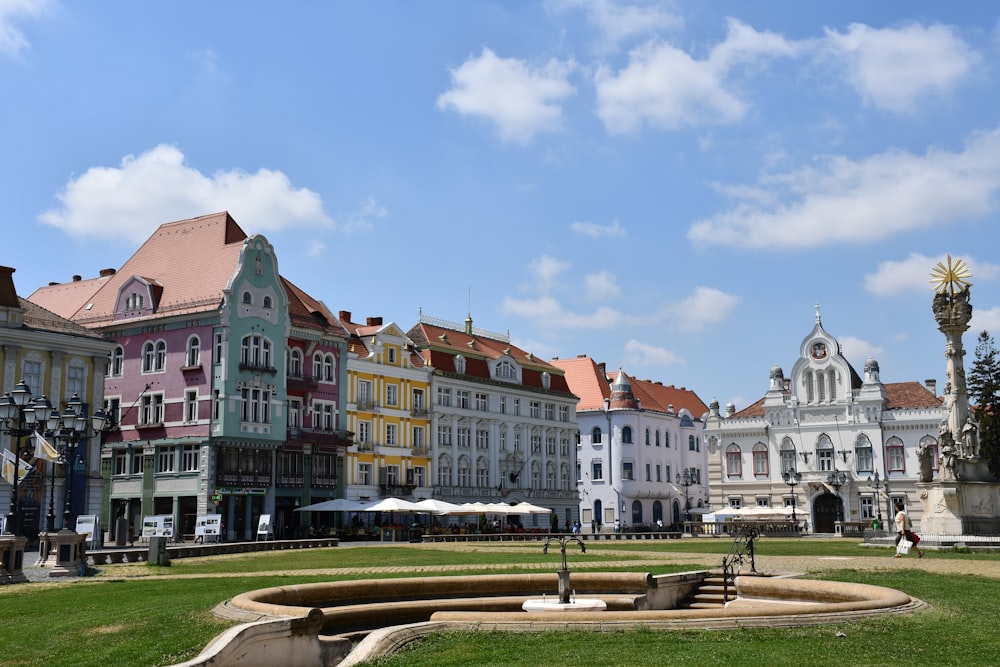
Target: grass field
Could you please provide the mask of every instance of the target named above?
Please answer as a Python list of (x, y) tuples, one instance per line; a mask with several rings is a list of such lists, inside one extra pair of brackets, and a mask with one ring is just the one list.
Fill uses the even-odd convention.
[[(0, 618), (3, 641), (0, 665), (95, 666), (167, 665), (194, 657), (209, 640), (227, 626), (210, 615), (213, 605), (246, 590), (291, 583), (394, 576), (514, 572), (558, 567), (558, 554), (543, 555), (539, 543), (490, 543), (479, 545), (355, 546), (174, 561), (170, 568), (144, 565), (105, 566), (96, 576), (71, 582), (27, 584), (0, 588)], [(760, 540), (757, 550), (759, 563), (772, 556), (796, 556), (816, 565), (813, 576), (891, 586), (929, 603), (932, 609), (912, 615), (866, 621), (850, 625), (787, 630), (750, 628), (731, 632), (632, 632), (594, 635), (573, 632), (532, 635), (468, 634), (438, 636), (379, 665), (529, 665), (546, 664), (645, 665), (743, 665), (750, 661), (764, 665), (792, 661), (797, 665), (945, 665), (1000, 664), (1000, 638), (993, 628), (1000, 592), (1000, 579), (966, 574), (945, 574), (908, 569), (905, 562), (895, 561), (891, 570), (833, 569), (847, 562), (820, 558), (870, 558), (889, 554), (862, 548), (855, 540)], [(571, 568), (634, 569), (659, 573), (705, 568), (696, 562), (706, 554), (721, 554), (730, 548), (726, 540), (680, 540), (676, 541), (591, 543), (585, 554), (567, 551)], [(930, 553), (926, 559), (952, 562), (961, 571), (1000, 561), (999, 554)]]

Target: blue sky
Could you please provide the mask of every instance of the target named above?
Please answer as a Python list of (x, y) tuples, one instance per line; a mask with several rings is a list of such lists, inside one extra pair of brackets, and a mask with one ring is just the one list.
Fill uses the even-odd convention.
[(944, 378), (943, 342), (932, 317), (930, 270), (949, 253), (969, 262), (975, 315), (966, 343), (970, 365), (978, 330), (1000, 331), (998, 199), (1000, 168), (1000, 9), (992, 3), (627, 2), (568, 0), (544, 2), (172, 2), (0, 0), (0, 215), (4, 234), (0, 262), (15, 267), (18, 293), (122, 264), (158, 224), (227, 209), (248, 233), (262, 232), (275, 244), (282, 273), (332, 308), (412, 325), (420, 312), (460, 323), (470, 310), (476, 326), (509, 334), (517, 345), (545, 358), (586, 354), (640, 378), (692, 388), (703, 398), (743, 407), (765, 393), (772, 364), (789, 371), (820, 304), (824, 324), (858, 370), (874, 355), (887, 382)]

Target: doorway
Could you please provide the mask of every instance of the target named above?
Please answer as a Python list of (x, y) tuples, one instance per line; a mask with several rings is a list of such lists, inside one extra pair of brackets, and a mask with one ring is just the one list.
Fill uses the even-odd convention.
[(816, 498), (813, 504), (814, 533), (835, 533), (835, 523), (839, 515), (842, 505), (841, 499), (834, 495), (829, 493), (826, 493)]

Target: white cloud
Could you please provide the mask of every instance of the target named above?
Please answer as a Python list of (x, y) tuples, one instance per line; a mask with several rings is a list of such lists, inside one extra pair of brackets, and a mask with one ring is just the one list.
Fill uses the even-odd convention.
[[(969, 331), (966, 335), (971, 335), (971, 341), (966, 343), (966, 347), (974, 351), (975, 345), (975, 341), (981, 331), (987, 331), (993, 336), (995, 343), (1000, 337), (1000, 307), (993, 307), (989, 309), (974, 309)], [(971, 364), (971, 360), (966, 362)]]
[(698, 286), (692, 294), (681, 301), (670, 305), (666, 309), (671, 319), (680, 330), (692, 332), (701, 330), (709, 325), (724, 321), (740, 301), (739, 297), (731, 295), (714, 288)]
[(666, 30), (675, 30), (683, 26), (683, 20), (681, 16), (666, 11), (662, 6), (649, 4), (641, 5), (630, 5), (617, 3), (610, 0), (558, 0), (550, 4), (556, 9), (582, 8), (586, 13), (588, 21), (600, 31), (601, 35), (598, 45), (598, 50), (605, 52), (617, 50), (619, 44), (633, 38)]
[(341, 231), (347, 232), (368, 231), (372, 229), (376, 220), (380, 220), (388, 217), (388, 213), (387, 209), (376, 201), (373, 197), (369, 197), (361, 203), (358, 209), (346, 215), (339, 227)]
[(865, 340), (852, 336), (838, 336), (838, 342), (840, 343), (843, 356), (857, 369), (863, 369), (866, 361), (870, 358), (878, 359), (884, 351), (882, 347), (873, 345)]
[(548, 255), (544, 255), (540, 257), (532, 260), (529, 264), (529, 272), (533, 276), (534, 281), (531, 287), (540, 292), (545, 293), (556, 287), (559, 276), (569, 269), (571, 265), (563, 260)]
[(479, 57), (471, 57), (459, 67), (450, 70), (453, 87), (439, 96), (436, 107), (440, 110), (452, 109), (461, 114), (481, 117), (495, 124), (503, 140), (527, 144), (540, 132), (560, 128), (563, 108), (558, 103), (576, 92), (567, 79), (576, 66), (572, 61), (563, 62), (553, 59), (541, 67), (534, 68), (522, 60), (514, 58), (500, 58), (492, 50), (484, 47)]
[(628, 366), (673, 365), (684, 363), (684, 358), (666, 349), (631, 339), (625, 345), (625, 362)]
[(21, 29), (15, 25), (16, 19), (23, 17), (36, 18), (46, 13), (51, 4), (48, 0), (0, 0), (0, 54), (7, 54), (16, 58), (21, 56), (23, 52), (30, 49), (30, 44)]
[(616, 219), (611, 225), (602, 226), (595, 223), (584, 221), (579, 221), (571, 223), (570, 228), (575, 233), (596, 238), (604, 236), (611, 237), (620, 237), (625, 236), (625, 230)]
[[(960, 153), (931, 148), (922, 156), (896, 149), (855, 161), (839, 155), (817, 159), (818, 166), (763, 177), (734, 208), (693, 224), (687, 235), (693, 243), (762, 248), (805, 248), (837, 243), (871, 243), (905, 231), (949, 224), (962, 220), (979, 218), (997, 209), (995, 199), (1000, 186), (1000, 129), (971, 136)], [(734, 187), (729, 193), (740, 199), (740, 191)]]
[[(875, 272), (865, 276), (864, 283), (868, 291), (879, 296), (894, 296), (906, 292), (925, 293), (930, 295), (933, 289), (930, 276), (934, 267), (947, 261), (947, 254), (942, 254), (932, 257), (917, 253), (912, 253), (903, 261), (884, 261), (878, 265)], [(995, 264), (966, 255), (952, 253), (953, 259), (960, 259), (967, 264), (972, 274), (972, 281), (974, 285), (978, 282), (992, 281), (1000, 275), (1000, 265)]]
[(592, 301), (597, 301), (616, 298), (621, 295), (621, 290), (618, 284), (615, 275), (608, 271), (603, 271), (598, 273), (585, 276), (584, 281), (584, 287), (586, 298)]
[(792, 56), (799, 50), (796, 45), (773, 33), (761, 32), (730, 18), (726, 40), (715, 46), (705, 60), (697, 60), (685, 52), (669, 44), (652, 40), (630, 52), (628, 65), (616, 74), (606, 65), (598, 68), (594, 78), (597, 95), (597, 114), (610, 133), (633, 133), (644, 124), (670, 130), (682, 127), (735, 123), (745, 115), (747, 104), (727, 88), (727, 79), (737, 65), (758, 65), (771, 56)]
[(501, 313), (525, 317), (536, 321), (539, 325), (550, 328), (609, 329), (621, 326), (627, 319), (617, 310), (607, 307), (601, 307), (588, 314), (578, 314), (565, 310), (556, 299), (550, 296), (543, 296), (536, 299), (517, 299), (510, 297), (504, 297), (501, 307)]
[(979, 61), (980, 57), (949, 26), (937, 25), (926, 26), (915, 24), (897, 28), (876, 29), (862, 24), (851, 24), (845, 34), (826, 29), (826, 46), (842, 63), (845, 78), (866, 102), (878, 108), (898, 113), (911, 113), (919, 110), (919, 103), (927, 98), (943, 96), (951, 92)]
[(237, 170), (223, 171), (207, 176), (184, 163), (184, 156), (175, 146), (161, 145), (139, 156), (127, 155), (118, 167), (93, 167), (69, 182), (58, 196), (61, 206), (39, 215), (40, 221), (73, 234), (142, 243), (161, 223), (228, 209), (244, 228), (258, 232), (295, 227), (312, 228), (330, 226), (334, 222), (324, 213), (321, 196), (304, 188), (294, 189), (283, 172), (263, 169), (252, 174)]
[(314, 240), (307, 243), (306, 256), (311, 258), (322, 257), (326, 250), (326, 244), (318, 240)]

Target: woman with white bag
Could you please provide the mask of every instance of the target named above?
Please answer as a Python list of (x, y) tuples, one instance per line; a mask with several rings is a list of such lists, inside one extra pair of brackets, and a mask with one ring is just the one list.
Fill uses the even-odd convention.
[(912, 531), (912, 524), (903, 506), (902, 502), (897, 500), (894, 504), (896, 512), (894, 520), (897, 534), (897, 551), (894, 557), (899, 558), (908, 553), (911, 547), (917, 551), (919, 559), (923, 557), (924, 552), (917, 546), (920, 540), (919, 536)]

